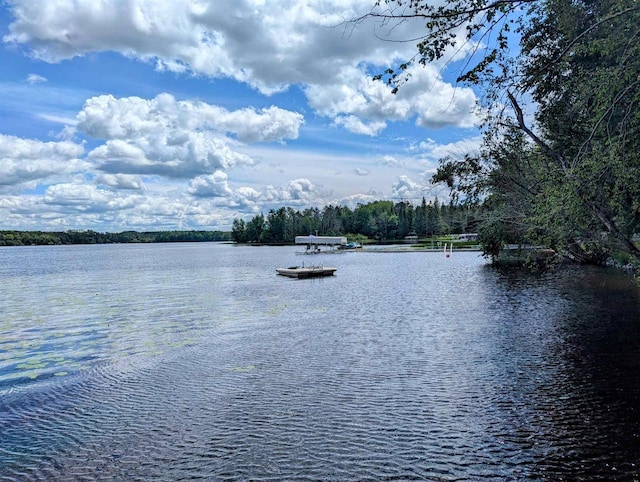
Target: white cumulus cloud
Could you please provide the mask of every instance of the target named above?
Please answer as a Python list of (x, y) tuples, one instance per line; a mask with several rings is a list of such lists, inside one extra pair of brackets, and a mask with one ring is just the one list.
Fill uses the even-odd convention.
[(44, 203), (71, 210), (85, 212), (99, 212), (128, 209), (134, 206), (137, 198), (133, 196), (124, 196), (108, 190), (101, 189), (96, 186), (88, 184), (70, 183), (62, 183), (49, 186), (45, 192)]
[(98, 185), (103, 185), (112, 189), (131, 190), (135, 190), (140, 191), (144, 190), (144, 184), (141, 177), (132, 175), (100, 173), (95, 179), (95, 183)]
[[(30, 219), (41, 219), (40, 227), (123, 229), (135, 228), (228, 227), (234, 214), (263, 212), (284, 206), (303, 207), (343, 202), (349, 205), (392, 197), (414, 197), (422, 192), (438, 158), (472, 149), (478, 139), (447, 143), (424, 141), (416, 126), (457, 134), (477, 123), (473, 110), (476, 97), (471, 89), (453, 86), (443, 78), (444, 64), (410, 67), (408, 80), (395, 95), (386, 83), (372, 80), (373, 75), (415, 54), (415, 42), (400, 42), (424, 35), (424, 21), (343, 23), (376, 8), (374, 0), (46, 0), (9, 0), (1, 5), (7, 19), (4, 40), (14, 77), (2, 83), (5, 110), (13, 115), (5, 130), (25, 138), (0, 134), (0, 222), (5, 226), (30, 226)], [(46, 72), (48, 78), (16, 68), (26, 52), (35, 72)], [(472, 44), (458, 41), (461, 48), (450, 56), (461, 56)]]
[(226, 197), (231, 195), (232, 191), (228, 184), (228, 178), (226, 173), (217, 170), (214, 174), (203, 176), (199, 176), (190, 181), (188, 190), (191, 195), (204, 197)]
[(79, 158), (84, 154), (84, 146), (69, 141), (53, 142), (45, 142), (0, 134), (0, 189), (5, 192), (13, 186), (18, 187), (27, 184), (31, 185), (49, 179), (74, 174), (87, 168), (88, 164)]
[(406, 175), (401, 175), (392, 186), (392, 197), (400, 199), (417, 199), (423, 196), (426, 189), (425, 186), (412, 180)]
[(291, 179), (284, 185), (278, 186), (269, 184), (265, 186), (259, 191), (245, 191), (245, 193), (253, 194), (257, 193), (255, 200), (266, 206), (277, 208), (284, 206), (308, 206), (318, 204), (322, 193), (309, 179), (303, 178)]
[(109, 173), (142, 174), (189, 178), (231, 168), (241, 164), (252, 164), (253, 160), (235, 149), (233, 136), (244, 142), (265, 142), (296, 138), (303, 121), (303, 115), (275, 107), (268, 108), (258, 111), (249, 108), (231, 112), (220, 107), (196, 101), (177, 101), (171, 94), (161, 94), (152, 99), (143, 99), (138, 97), (116, 98), (109, 94), (88, 99), (78, 116), (77, 130), (91, 137), (107, 141), (89, 152), (89, 158), (102, 170)]
[[(372, 10), (374, 2), (370, 0), (307, 0), (296, 2), (289, 0), (174, 0), (170, 2), (151, 0), (115, 0), (107, 3), (90, 0), (49, 0), (45, 3), (28, 0), (12, 0), (10, 7), (13, 15), (8, 34), (3, 39), (5, 43), (26, 45), (34, 57), (49, 62), (57, 62), (93, 52), (114, 51), (155, 65), (157, 69), (235, 80), (249, 85), (267, 95), (285, 90), (292, 84), (303, 86), (311, 106), (321, 114), (337, 120), (338, 124), (355, 133), (375, 136), (385, 127), (384, 120), (404, 120), (416, 116), (418, 125), (432, 127), (449, 125), (470, 126), (476, 121), (470, 111), (476, 98), (470, 89), (454, 88), (439, 77), (442, 64), (410, 67), (409, 80), (395, 97), (385, 82), (373, 82), (371, 72), (380, 72), (399, 61), (409, 59), (415, 52), (415, 43), (406, 40), (421, 37), (425, 31), (423, 21), (418, 18), (392, 24), (385, 24), (373, 19), (359, 23), (347, 23)], [(462, 48), (452, 49), (446, 60), (457, 59), (473, 46), (471, 42), (458, 41)]]

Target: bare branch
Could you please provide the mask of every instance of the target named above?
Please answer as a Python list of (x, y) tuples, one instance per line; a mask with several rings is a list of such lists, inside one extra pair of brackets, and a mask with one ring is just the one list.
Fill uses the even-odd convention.
[(525, 123), (523, 112), (514, 95), (509, 91), (507, 91), (507, 95), (514, 109), (518, 123), (518, 127), (530, 137), (543, 151), (548, 156), (558, 161), (563, 168), (564, 171), (568, 171), (563, 158), (558, 152), (554, 150), (534, 133)]

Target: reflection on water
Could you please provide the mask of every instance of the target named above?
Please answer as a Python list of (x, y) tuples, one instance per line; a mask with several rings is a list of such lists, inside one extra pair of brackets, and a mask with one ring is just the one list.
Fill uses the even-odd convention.
[(601, 269), (577, 268), (533, 276), (519, 271), (496, 271), (474, 253), (456, 253), (449, 259), (434, 253), (347, 253), (316, 260), (339, 267), (336, 276), (327, 279), (293, 280), (275, 276), (275, 267), (296, 262), (294, 248), (247, 248), (205, 243), (195, 244), (12, 248), (0, 250), (0, 275), (4, 280), (0, 303), (0, 479), (205, 479), (413, 480), (634, 480), (640, 471), (640, 301), (638, 289), (622, 275)]

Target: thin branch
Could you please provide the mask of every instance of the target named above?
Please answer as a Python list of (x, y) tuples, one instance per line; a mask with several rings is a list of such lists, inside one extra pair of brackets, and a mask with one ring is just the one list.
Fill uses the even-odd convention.
[(593, 30), (597, 28), (604, 23), (614, 19), (618, 17), (637, 10), (640, 10), (640, 6), (634, 6), (619, 12), (617, 12), (596, 22), (590, 26), (584, 31), (574, 38), (560, 53), (557, 57), (549, 62), (542, 70), (546, 70), (548, 66), (558, 62), (564, 57), (571, 48), (585, 36)]
[(605, 111), (596, 122), (584, 143), (581, 146), (572, 163), (573, 168), (577, 165), (582, 155), (594, 137), (599, 127), (613, 110), (618, 102), (637, 86), (640, 85), (640, 81), (637, 80), (629, 85), (623, 90), (619, 92)]
[(359, 22), (369, 18), (381, 18), (387, 20), (391, 20), (413, 18), (419, 18), (435, 20), (456, 18), (461, 16), (466, 17), (473, 17), (479, 13), (496, 9), (505, 6), (509, 6), (512, 8), (521, 4), (535, 3), (540, 0), (498, 0), (490, 4), (464, 10), (450, 9), (446, 10), (442, 9), (434, 10), (434, 7), (429, 7), (430, 13), (420, 13), (417, 9), (411, 13), (407, 14), (396, 14), (391, 10), (387, 10), (391, 13), (386, 14), (384, 13), (371, 12), (356, 19), (355, 22)]
[(534, 133), (525, 123), (523, 112), (513, 94), (509, 91), (507, 91), (507, 95), (514, 109), (518, 123), (518, 127), (530, 137), (546, 154), (559, 162), (565, 172), (567, 171), (567, 168), (563, 158), (558, 152), (554, 150)]

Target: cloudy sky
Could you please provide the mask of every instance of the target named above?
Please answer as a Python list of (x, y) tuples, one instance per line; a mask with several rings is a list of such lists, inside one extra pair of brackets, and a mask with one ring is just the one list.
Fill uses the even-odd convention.
[(479, 141), (474, 112), (476, 93), (452, 82), (463, 64), (454, 57), (464, 55), (464, 45), (445, 62), (412, 69), (410, 79), (395, 96), (383, 82), (372, 81), (373, 75), (415, 54), (415, 41), (425, 26), (419, 21), (393, 26), (370, 20), (355, 24), (346, 22), (372, 10), (373, 0), (3, 0), (0, 9), (0, 229), (43, 230), (91, 229), (99, 231), (190, 229), (228, 229), (234, 217), (248, 218), (285, 205), (300, 209), (332, 203), (352, 206), (377, 199), (408, 200), (417, 204), (422, 197), (446, 199), (446, 190), (428, 183), (440, 157), (472, 151)]

